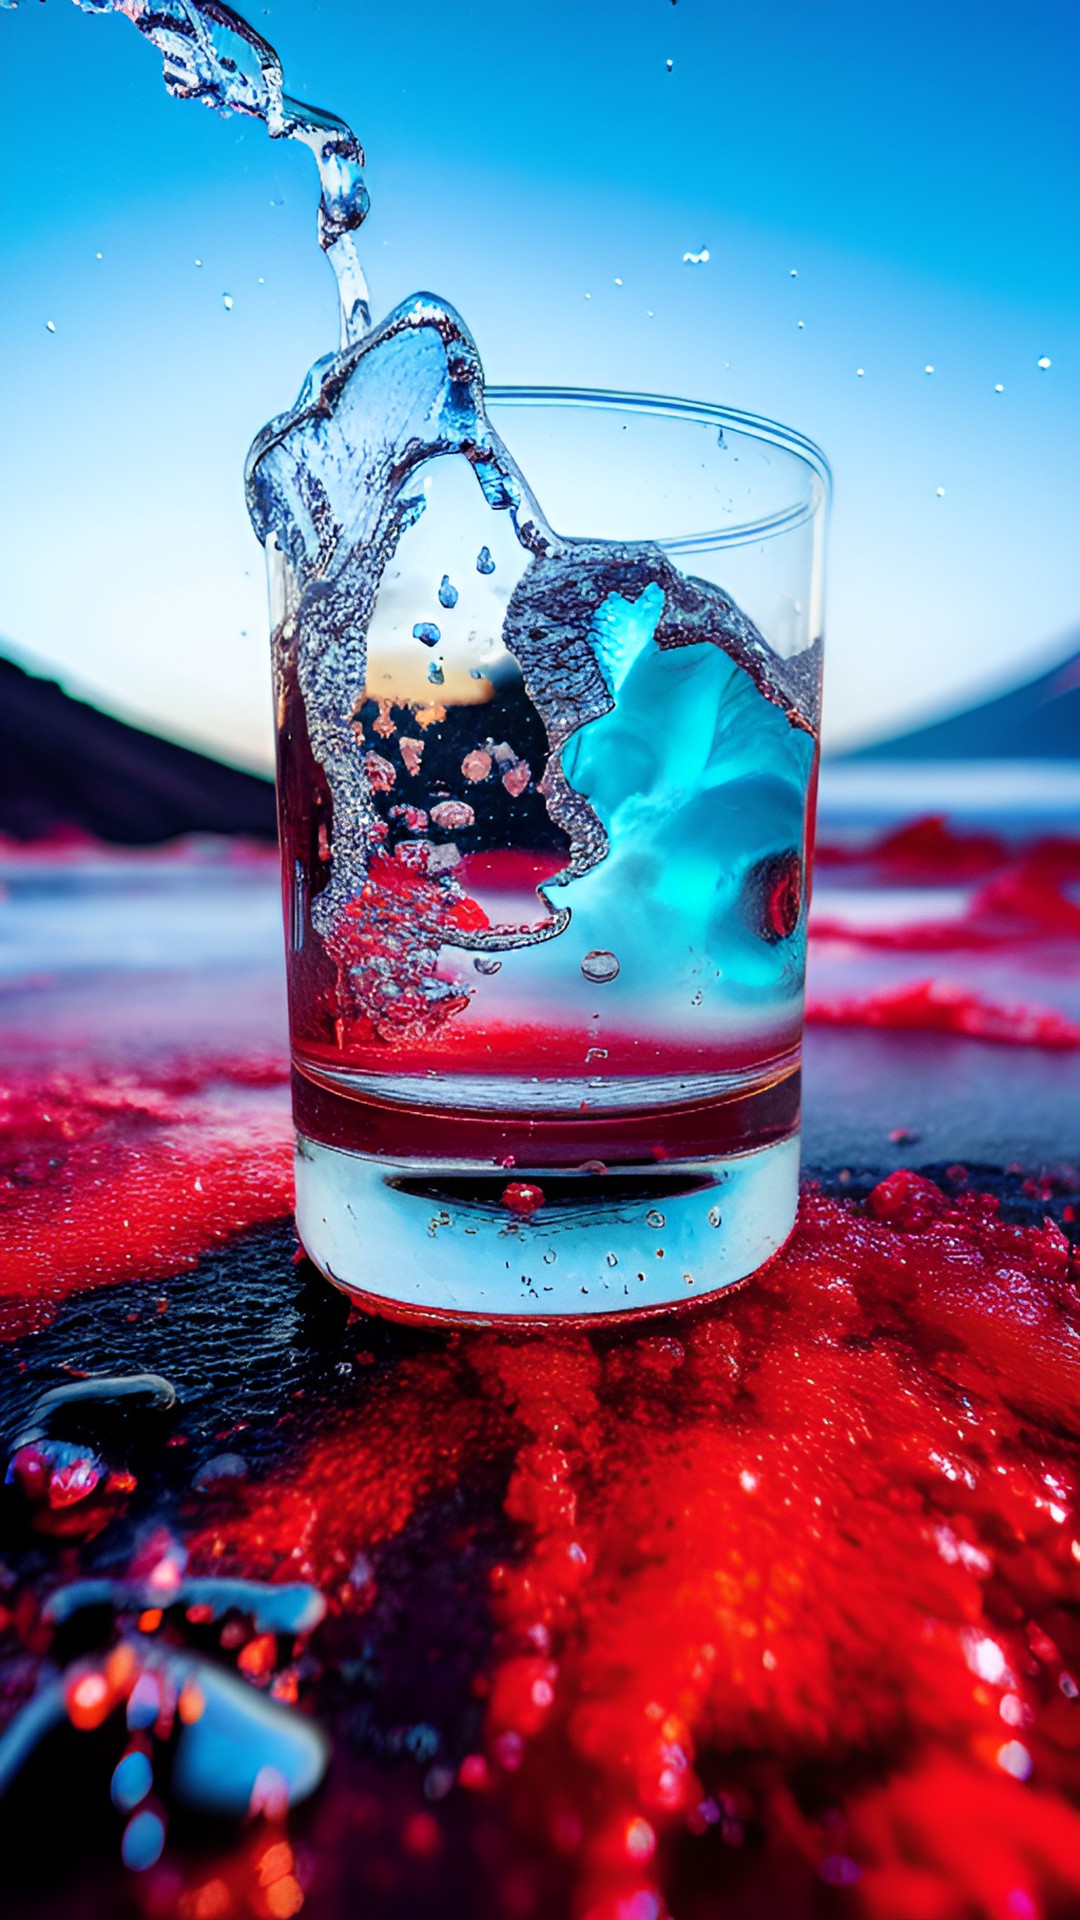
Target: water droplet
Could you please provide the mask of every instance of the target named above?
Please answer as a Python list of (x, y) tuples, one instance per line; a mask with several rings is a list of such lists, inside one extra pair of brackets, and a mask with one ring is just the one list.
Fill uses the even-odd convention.
[(104, 257), (102, 252), (98, 251), (95, 255), (95, 258), (100, 261)]
[(669, 57), (666, 61), (666, 71), (670, 74), (673, 70), (673, 60)]
[(474, 957), (473, 964), (475, 970), (482, 975), (489, 976), (496, 974), (501, 968), (502, 961), (496, 957), (483, 954), (479, 954)]
[(202, 258), (196, 257), (194, 260), (194, 264), (196, 268), (201, 268), (203, 264)]
[(683, 263), (697, 265), (707, 263), (711, 257), (708, 247), (703, 246), (698, 252), (688, 251), (682, 255)]
[(46, 330), (55, 335), (56, 329), (56, 325), (52, 320), (48, 320), (45, 324), (46, 326)]
[(856, 369), (857, 377), (861, 378), (864, 377), (864, 369), (860, 367)]
[(110, 1788), (110, 1796), (114, 1805), (121, 1811), (129, 1812), (147, 1797), (152, 1785), (152, 1768), (148, 1757), (143, 1751), (133, 1750), (122, 1756), (113, 1773)]
[(645, 1216), (647, 1225), (654, 1229), (662, 1229), (666, 1223), (665, 1216), (656, 1209), (652, 1209)]
[(412, 629), (413, 637), (421, 641), (425, 645), (432, 648), (441, 640), (441, 633), (438, 626), (430, 622), (417, 622)]
[(121, 1844), (121, 1855), (125, 1866), (135, 1872), (143, 1872), (154, 1866), (160, 1857), (164, 1846), (165, 1834), (164, 1822), (159, 1814), (149, 1809), (145, 1809), (133, 1815), (125, 1829)]
[(448, 609), (452, 608), (457, 604), (459, 596), (458, 590), (451, 583), (448, 575), (444, 573), (438, 591), (438, 597), (441, 605)]
[(713, 1228), (717, 1228), (721, 1225), (722, 1217), (720, 1207), (714, 1206), (709, 1209), (707, 1218), (709, 1223)]
[(936, 488), (936, 496), (942, 499), (945, 495), (945, 489), (942, 485)]
[(230, 294), (224, 293), (222, 297), (224, 308), (231, 311), (234, 305), (233, 298)]
[(617, 286), (621, 287), (624, 283), (621, 277), (616, 276), (613, 283)]
[(932, 375), (935, 371), (933, 364), (926, 364), (924, 367), (924, 373), (927, 375)]
[(703, 1001), (703, 996), (702, 992), (699, 988), (692, 996), (691, 1001), (691, 1005), (696, 1008), (702, 1005)]
[(476, 570), (483, 575), (489, 575), (495, 571), (495, 564), (488, 546), (484, 545), (480, 549), (476, 562)]
[(798, 270), (793, 267), (790, 271), (790, 277), (794, 278), (798, 277)]
[(805, 330), (805, 323), (801, 320), (797, 322), (797, 330)]
[(546, 1264), (555, 1264), (557, 1255), (554, 1249), (550, 1248), (544, 1251), (543, 1259)]
[(999, 383), (995, 385), (994, 391), (997, 393), (1001, 393), (1005, 390), (1003, 384)]
[(618, 1265), (618, 1258), (612, 1251), (605, 1256), (607, 1265), (613, 1268)]
[(427, 677), (429, 683), (437, 685), (443, 684), (445, 676), (442, 665), (436, 661), (432, 661), (429, 667)]
[(1037, 361), (1037, 367), (1041, 370), (1049, 370), (1052, 364), (1050, 358), (1044, 356)]
[(614, 953), (607, 950), (590, 950), (584, 957), (581, 963), (581, 970), (587, 979), (595, 983), (605, 983), (614, 979), (620, 971), (620, 963)]

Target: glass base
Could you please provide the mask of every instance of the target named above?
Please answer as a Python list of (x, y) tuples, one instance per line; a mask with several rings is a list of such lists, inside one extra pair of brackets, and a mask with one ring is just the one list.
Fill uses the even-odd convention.
[[(751, 1275), (784, 1244), (794, 1225), (798, 1197), (799, 1137), (797, 1133), (755, 1151), (727, 1157), (604, 1171), (594, 1166), (554, 1173), (517, 1167), (502, 1173), (485, 1164), (388, 1161), (321, 1144), (297, 1134), (295, 1218), (307, 1256), (333, 1284), (378, 1312), (397, 1318), (454, 1319), (473, 1324), (528, 1323), (663, 1311), (717, 1292)], [(538, 1187), (544, 1198), (530, 1214), (512, 1210), (535, 1199)]]

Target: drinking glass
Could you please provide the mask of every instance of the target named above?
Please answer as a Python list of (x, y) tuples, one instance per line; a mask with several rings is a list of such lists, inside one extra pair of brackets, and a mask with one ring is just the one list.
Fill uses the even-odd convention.
[[(493, 388), (486, 411), (557, 535), (589, 543), (565, 603), (547, 598), (564, 624), (565, 657), (547, 658), (562, 690), (554, 706), (526, 646), (529, 553), (461, 458), (427, 463), (421, 512), (398, 530), (367, 617), (365, 684), (342, 687), (368, 806), (363, 879), (330, 922), (316, 910), (334, 844), (348, 829), (314, 750), (287, 654), (297, 588), (286, 559), (269, 541), (278, 697), (278, 763), (296, 1143), (296, 1223), (307, 1254), (333, 1283), (384, 1313), (486, 1323), (642, 1313), (701, 1298), (749, 1275), (783, 1244), (794, 1222), (798, 1190), (802, 998), (816, 771), (828, 464), (804, 436), (743, 412), (669, 398), (563, 389)], [(646, 542), (689, 606), (719, 588), (752, 636), (733, 652), (704, 617), (675, 643), (664, 639), (665, 588), (633, 559)], [(583, 657), (602, 697), (582, 694)]]

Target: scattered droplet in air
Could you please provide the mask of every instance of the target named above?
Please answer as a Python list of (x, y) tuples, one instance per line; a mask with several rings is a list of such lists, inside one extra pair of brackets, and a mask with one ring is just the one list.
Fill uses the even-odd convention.
[(805, 326), (804, 322), (800, 320), (797, 322), (797, 326), (798, 330), (804, 330)]
[(794, 278), (798, 277), (798, 270), (794, 268), (790, 269), (790, 276), (788, 277)]
[(440, 629), (436, 624), (429, 622), (417, 622), (412, 629), (413, 637), (419, 640), (428, 647), (432, 647), (439, 643), (441, 636)]
[(203, 264), (202, 258), (196, 257), (194, 260), (194, 264), (196, 268), (201, 268)]
[(860, 378), (864, 377), (864, 369), (860, 367), (856, 369), (856, 375)]
[(458, 590), (451, 583), (448, 575), (444, 573), (438, 592), (438, 597), (441, 605), (448, 609), (452, 608), (457, 604), (459, 596)]
[(224, 293), (222, 298), (225, 309), (231, 311), (234, 305), (233, 298), (229, 293)]
[(657, 1230), (662, 1229), (666, 1223), (665, 1217), (659, 1210), (653, 1209), (645, 1215), (646, 1223), (650, 1228)]
[(99, 251), (95, 253), (95, 258), (100, 261), (103, 260), (103, 252)]
[(670, 74), (673, 70), (673, 60), (669, 58), (666, 61), (666, 71)]
[(939, 499), (945, 497), (945, 489), (943, 486), (939, 486), (936, 490), (936, 495)]
[(476, 562), (476, 567), (478, 572), (484, 575), (490, 575), (495, 569), (495, 564), (487, 544), (481, 547)]
[(444, 671), (442, 665), (436, 661), (432, 661), (429, 667), (427, 677), (430, 684), (440, 685), (444, 683)]
[(684, 263), (697, 265), (707, 263), (711, 257), (708, 247), (703, 246), (699, 252), (685, 251), (682, 257)]
[(461, 771), (465, 779), (472, 783), (477, 783), (486, 780), (492, 770), (492, 757), (483, 749), (475, 749), (466, 754), (461, 764)]
[(164, 1846), (165, 1832), (164, 1823), (159, 1814), (149, 1809), (143, 1809), (132, 1816), (124, 1832), (121, 1844), (121, 1855), (124, 1863), (131, 1871), (142, 1872), (154, 1866), (160, 1857)]
[(581, 970), (587, 979), (595, 983), (606, 983), (615, 978), (620, 970), (620, 963), (615, 954), (607, 950), (590, 950), (581, 961)]
[(113, 1772), (110, 1788), (110, 1796), (114, 1805), (122, 1811), (129, 1812), (147, 1797), (153, 1783), (152, 1771), (149, 1757), (142, 1750), (134, 1749), (124, 1755)]
[(502, 962), (497, 957), (479, 954), (474, 957), (473, 964), (475, 970), (482, 975), (489, 976), (496, 974), (501, 968)]
[(714, 1206), (709, 1209), (707, 1218), (711, 1227), (718, 1228), (721, 1224), (721, 1211), (719, 1207)]
[(995, 385), (994, 391), (997, 393), (1001, 393), (1004, 391), (1004, 387), (1002, 383), (999, 383)]
[(927, 375), (932, 375), (935, 371), (933, 364), (926, 364), (924, 367), (924, 373)]
[(1038, 360), (1037, 367), (1041, 370), (1049, 370), (1052, 364), (1050, 358), (1044, 356)]
[(56, 328), (55, 323), (51, 320), (50, 320), (45, 323), (47, 332), (56, 333)]
[(621, 277), (616, 276), (614, 279), (614, 284), (621, 287), (624, 283)]

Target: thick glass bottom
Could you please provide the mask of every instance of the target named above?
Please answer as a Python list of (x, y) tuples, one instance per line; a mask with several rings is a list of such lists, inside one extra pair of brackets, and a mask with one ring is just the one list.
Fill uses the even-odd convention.
[(719, 1157), (599, 1170), (493, 1172), (491, 1164), (377, 1158), (296, 1136), (296, 1213), (299, 1235), (309, 1257), (334, 1284), (379, 1312), (395, 1317), (460, 1320), (471, 1324), (528, 1323), (663, 1311), (719, 1291), (749, 1276), (783, 1245), (794, 1224), (798, 1195), (799, 1137), (797, 1132), (755, 1150)]

